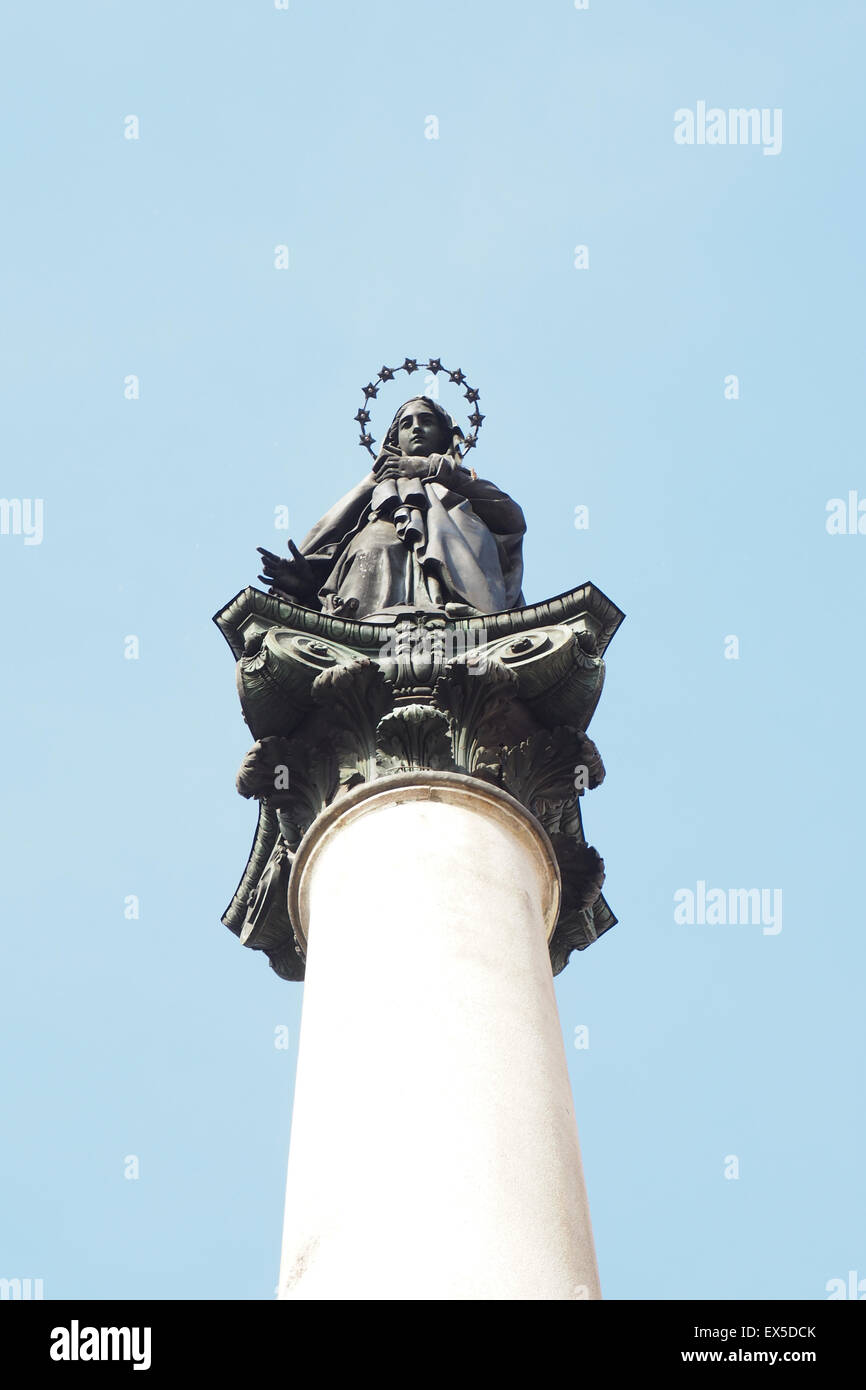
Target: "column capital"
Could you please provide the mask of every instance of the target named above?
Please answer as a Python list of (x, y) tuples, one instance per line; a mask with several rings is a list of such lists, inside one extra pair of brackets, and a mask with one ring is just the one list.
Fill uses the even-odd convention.
[(265, 950), (276, 973), (287, 979), (303, 979), (305, 942), (296, 889), (303, 876), (292, 864), (346, 814), (383, 790), (442, 788), (465, 797), (471, 786), (489, 809), (506, 807), (536, 828), (536, 840), (551, 852), (560, 893), (549, 936), (552, 969), (557, 974), (573, 950), (586, 948), (617, 921), (601, 894), (604, 861), (584, 837), (580, 802), (605, 777), (602, 759), (586, 731), (605, 681), (603, 653), (623, 615), (590, 584), (545, 603), (501, 614), (452, 617), (444, 610), (393, 610), (354, 624), (249, 589), (215, 619), (237, 655), (237, 683), (245, 719), (256, 740), (238, 774), (238, 791), (260, 802), (259, 822), (246, 870), (223, 920), (249, 948)]

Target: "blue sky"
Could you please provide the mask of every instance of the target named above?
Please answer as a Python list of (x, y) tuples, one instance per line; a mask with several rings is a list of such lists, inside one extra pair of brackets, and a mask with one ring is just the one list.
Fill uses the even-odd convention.
[[(605, 1295), (615, 1298), (817, 1298), (853, 1268), (866, 1279), (863, 1182), (863, 536), (827, 533), (829, 499), (866, 496), (863, 459), (862, 82), (866, 12), (856, 3), (570, 3), (316, 3), (93, 3), (17, 6), (6, 16), (3, 58), (3, 497), (44, 501), (42, 544), (0, 534), (5, 610), (2, 1035), (0, 1277), (42, 1277), (46, 1297), (271, 1298), (276, 1278), (301, 996), (219, 924), (245, 861), (256, 816), (233, 788), (246, 743), (229, 652), (209, 617), (258, 574), (256, 547), (283, 548), (274, 508), (289, 505), (296, 540), (366, 471), (353, 420), (363, 385), (382, 364), (436, 355), (468, 372), (486, 417), (474, 465), (525, 507), (525, 595), (533, 603), (590, 579), (628, 613), (609, 651), (607, 687), (592, 728), (609, 773), (584, 806), (587, 835), (607, 860), (606, 895), (620, 923), (556, 981)], [(674, 893), (698, 885), (782, 889), (783, 929), (675, 923)], [(674, 111), (707, 107), (782, 110), (782, 146), (675, 144)], [(393, 386), (373, 421), (378, 437), (402, 397)], [(576, 1025), (589, 1027), (589, 1049), (572, 1046)], [(274, 269), (276, 246), (289, 247), (289, 269)]]

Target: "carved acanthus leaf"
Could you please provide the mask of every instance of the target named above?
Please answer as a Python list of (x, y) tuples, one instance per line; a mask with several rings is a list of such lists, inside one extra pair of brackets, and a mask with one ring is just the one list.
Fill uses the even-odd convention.
[(454, 661), (437, 681), (434, 690), (435, 703), (450, 715), (453, 760), (459, 770), (473, 774), (481, 764), (488, 764), (491, 760), (485, 749), (498, 747), (508, 741), (508, 728), (511, 711), (518, 694), (518, 681), (513, 672), (497, 663), (491, 662), (480, 664), (477, 659), (470, 661)]
[(569, 835), (555, 834), (550, 837), (556, 853), (562, 877), (562, 899), (561, 918), (591, 907), (600, 894), (605, 876), (604, 862), (594, 847), (574, 840)]
[(519, 744), (501, 751), (499, 761), (501, 785), (534, 812), (537, 802), (562, 802), (574, 793), (575, 768), (582, 745), (580, 735), (573, 729), (564, 727), (551, 731), (538, 731)]
[(242, 944), (253, 949), (270, 950), (294, 943), (294, 934), (288, 914), (286, 895), (292, 856), (281, 836), (248, 901), (246, 914), (240, 936)]
[(579, 795), (574, 795), (562, 804), (558, 825), (554, 829), (568, 835), (573, 839), (579, 842), (583, 842), (585, 838), (582, 822), (580, 799)]
[(447, 770), (453, 766), (448, 718), (443, 712), (428, 705), (411, 704), (395, 710), (381, 719), (377, 731), (377, 769), (380, 775), (407, 770)]
[(557, 975), (565, 968), (573, 951), (583, 949), (598, 937), (594, 929), (594, 910), (590, 908), (565, 918), (561, 914), (549, 948), (553, 976)]
[(340, 763), (333, 745), (324, 739), (312, 745), (303, 738), (287, 740), (288, 785), (267, 798), (268, 803), (276, 807), (281, 832), (288, 846), (294, 850), (307, 829), (325, 806), (330, 803), (337, 791), (340, 780)]
[(601, 756), (595, 743), (585, 732), (575, 731), (579, 741), (579, 752), (575, 772), (579, 768), (583, 769), (579, 785), (583, 789), (593, 790), (603, 782), (605, 775), (605, 769)]
[(281, 832), (287, 844), (296, 845), (302, 833), (334, 795), (339, 784), (339, 762), (332, 741), (322, 738), (270, 736), (258, 741), (244, 758), (237, 779), (238, 790), (244, 797), (254, 797), (277, 812)]
[(274, 804), (271, 799), (280, 784), (279, 768), (287, 767), (292, 754), (292, 740), (275, 734), (258, 740), (244, 757), (236, 779), (236, 787), (241, 796), (261, 800), (268, 798), (270, 804)]
[(535, 813), (548, 835), (556, 834), (560, 829), (565, 802), (557, 800), (546, 800), (542, 798), (538, 798), (535, 803)]
[(584, 948), (598, 937), (594, 921), (596, 905), (603, 902), (600, 896), (605, 875), (604, 862), (594, 847), (577, 841), (570, 835), (559, 833), (551, 836), (561, 873), (562, 883), (562, 903), (559, 917), (550, 948), (551, 958), (554, 974), (563, 969), (572, 951)]
[(366, 780), (374, 773), (376, 749), (376, 728), (381, 718), (394, 706), (394, 692), (379, 666), (365, 657), (347, 665), (330, 668), (317, 677), (312, 688), (312, 694), (320, 713), (319, 724), (325, 726), (339, 758), (344, 779), (356, 772)]

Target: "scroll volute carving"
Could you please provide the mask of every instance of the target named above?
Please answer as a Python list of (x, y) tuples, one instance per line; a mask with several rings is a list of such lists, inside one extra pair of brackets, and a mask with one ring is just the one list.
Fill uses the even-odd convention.
[[(479, 777), (505, 789), (535, 815), (550, 836), (563, 879), (562, 911), (549, 949), (554, 973), (562, 969), (572, 951), (584, 948), (616, 921), (601, 894), (605, 865), (595, 849), (585, 843), (580, 814), (580, 796), (603, 781), (604, 768), (596, 746), (581, 727), (602, 679), (600, 662), (564, 623), (493, 642), (453, 661), (446, 658), (445, 628), (429, 637), (422, 625), (409, 625), (388, 660), (349, 650), (342, 622), (339, 643), (282, 628), (250, 643), (240, 665), (248, 723), (259, 736), (238, 773), (238, 791), (259, 800), (263, 808), (249, 867), (230, 911), (232, 926), (242, 923), (243, 944), (266, 951), (276, 972), (286, 979), (302, 978), (304, 961), (287, 933), (286, 883), (295, 849), (321, 812), (346, 789), (400, 772), (452, 771)], [(378, 634), (371, 628), (366, 650), (383, 652)], [(417, 663), (429, 646), (429, 669)], [(569, 716), (552, 724), (553, 714)]]

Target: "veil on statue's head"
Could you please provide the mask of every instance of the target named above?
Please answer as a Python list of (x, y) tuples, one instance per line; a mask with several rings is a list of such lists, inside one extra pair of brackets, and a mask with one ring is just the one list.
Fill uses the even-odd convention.
[(375, 462), (374, 467), (387, 458), (400, 457), (402, 452), (398, 440), (399, 423), (403, 412), (408, 404), (416, 400), (424, 403), (437, 418), (444, 429), (448, 442), (443, 451), (456, 464), (461, 464), (460, 443), (466, 438), (461, 428), (438, 402), (424, 395), (408, 397), (398, 409), (385, 436), (383, 444)]

